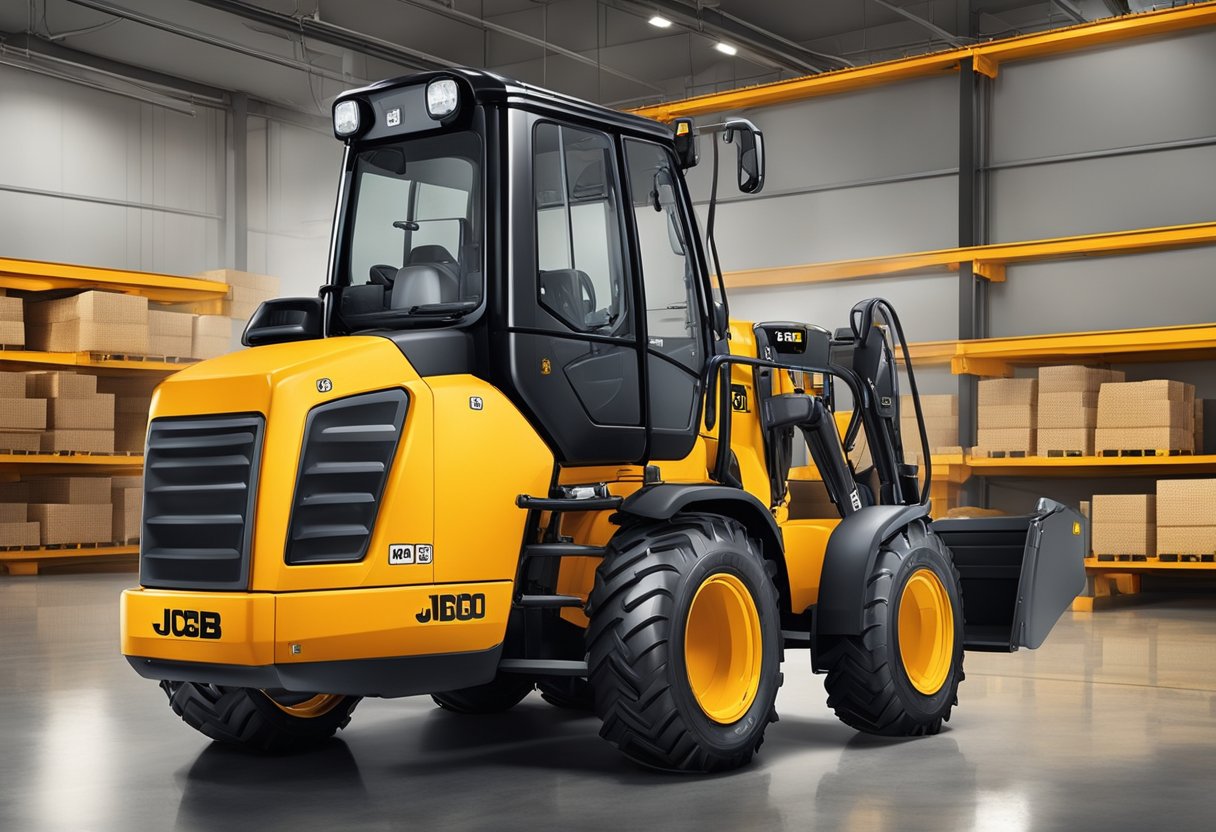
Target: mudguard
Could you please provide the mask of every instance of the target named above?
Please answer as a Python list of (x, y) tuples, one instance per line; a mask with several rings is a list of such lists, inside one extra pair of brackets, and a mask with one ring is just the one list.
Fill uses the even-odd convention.
[(754, 495), (742, 489), (725, 486), (671, 483), (662, 483), (644, 488), (624, 500), (619, 510), (623, 513), (654, 520), (668, 520), (680, 511), (704, 511), (729, 517), (742, 523), (750, 534), (760, 539), (769, 556), (783, 560), (782, 535), (770, 511)]
[(1084, 560), (1087, 538), (1084, 519), (1079, 513), (1053, 500), (1041, 497), (1033, 514), (1024, 516), (937, 520), (931, 527), (950, 548), (961, 577), (964, 615), (964, 645), (967, 650), (1011, 652), (1021, 647), (1038, 648), (1085, 584)]
[(814, 613), (814, 635), (858, 635), (862, 629), (866, 581), (882, 543), (914, 520), (927, 517), (929, 506), (917, 504), (912, 506), (898, 505), (879, 505), (865, 507), (843, 519), (828, 540), (820, 579), (819, 600)]

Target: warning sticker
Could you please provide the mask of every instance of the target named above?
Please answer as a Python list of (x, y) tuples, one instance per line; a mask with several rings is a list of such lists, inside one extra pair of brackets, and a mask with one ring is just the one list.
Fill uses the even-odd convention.
[(388, 553), (389, 565), (412, 565), (417, 564), (424, 565), (433, 563), (433, 546), (429, 544), (390, 544)]

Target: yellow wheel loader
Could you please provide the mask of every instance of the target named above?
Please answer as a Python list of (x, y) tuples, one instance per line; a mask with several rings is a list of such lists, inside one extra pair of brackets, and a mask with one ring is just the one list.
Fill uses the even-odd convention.
[[(154, 394), (147, 442), (139, 586), (122, 595), (122, 651), (138, 674), (160, 682), (175, 713), (210, 738), (269, 752), (317, 743), (346, 725), (360, 698), (429, 694), (445, 710), (472, 715), (506, 711), (535, 689), (556, 706), (594, 709), (606, 739), (635, 761), (662, 769), (715, 772), (748, 763), (774, 720), (784, 650), (807, 649), (838, 717), (858, 730), (890, 736), (935, 734), (955, 704), (965, 650), (1037, 648), (1083, 583), (1081, 516), (1046, 499), (1024, 517), (932, 521), (928, 513), (931, 467), (912, 367), (896, 311), (880, 299), (862, 302), (835, 332), (801, 322), (731, 322), (712, 244), (719, 148), (733, 145), (738, 187), (753, 194), (764, 185), (764, 136), (748, 121), (659, 124), (478, 71), (450, 70), (387, 81), (341, 95), (333, 105), (334, 133), (346, 145), (326, 284), (316, 297), (269, 300), (249, 320), (242, 351), (195, 365), (167, 379)], [(704, 139), (713, 143), (713, 188), (704, 243), (684, 181)], [(900, 436), (900, 359), (920, 435)]]

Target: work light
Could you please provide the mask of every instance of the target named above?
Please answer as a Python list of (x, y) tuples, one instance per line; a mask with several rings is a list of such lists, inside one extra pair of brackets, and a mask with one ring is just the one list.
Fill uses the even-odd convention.
[(456, 111), (459, 103), (459, 93), (457, 83), (454, 79), (446, 78), (432, 81), (427, 87), (426, 92), (427, 107), (428, 115), (435, 120), (441, 120), (449, 116)]
[(333, 112), (334, 132), (341, 137), (347, 137), (356, 133), (360, 126), (360, 114), (357, 102), (353, 100), (346, 100), (338, 103), (334, 108)]

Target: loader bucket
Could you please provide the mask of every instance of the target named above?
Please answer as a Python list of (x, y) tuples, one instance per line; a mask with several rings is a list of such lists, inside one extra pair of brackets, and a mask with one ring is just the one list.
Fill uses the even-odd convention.
[(964, 619), (964, 649), (1000, 652), (1039, 647), (1061, 615), (1085, 585), (1084, 560), (1087, 537), (1084, 518), (1072, 509), (1046, 498), (1040, 498), (1034, 513), (1028, 516), (943, 519), (933, 522), (932, 527), (950, 549), (961, 578)]

